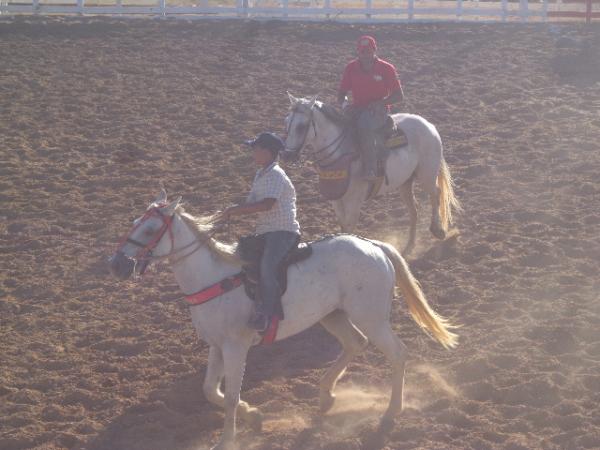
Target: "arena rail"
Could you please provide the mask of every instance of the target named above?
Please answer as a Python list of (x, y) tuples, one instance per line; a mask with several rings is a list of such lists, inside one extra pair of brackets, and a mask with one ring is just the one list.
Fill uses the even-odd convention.
[[(385, 0), (385, 4), (374, 5), (374, 1), (381, 2), (381, 0), (353, 0), (340, 2), (335, 0), (223, 0), (219, 3), (209, 4), (215, 0), (199, 0), (200, 5), (167, 4), (167, 0), (152, 0), (142, 4), (143, 0), (107, 0), (52, 0), (0, 0), (0, 15), (18, 14), (105, 15), (129, 16), (134, 15), (152, 15), (161, 17), (270, 19), (291, 20), (332, 20), (342, 22), (402, 22), (541, 22), (584, 19), (589, 23), (594, 18), (600, 17), (600, 12), (594, 12), (592, 5), (600, 0), (542, 0), (538, 1), (520, 0), (481, 1), (475, 0)], [(574, 11), (562, 9), (565, 4), (584, 4), (585, 10)]]
[(600, 18), (600, 11), (593, 11), (593, 4), (600, 4), (600, 0), (563, 0), (563, 3), (578, 4), (585, 4), (586, 10), (584, 11), (548, 11), (548, 17), (553, 18), (585, 18), (586, 23), (591, 23), (593, 18)]

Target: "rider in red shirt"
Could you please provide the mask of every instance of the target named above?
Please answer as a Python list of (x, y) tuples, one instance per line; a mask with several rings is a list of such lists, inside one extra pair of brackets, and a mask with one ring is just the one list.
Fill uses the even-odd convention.
[(377, 46), (375, 39), (370, 36), (361, 36), (357, 43), (357, 51), (358, 57), (346, 66), (338, 91), (338, 103), (343, 107), (347, 99), (347, 93), (352, 92), (352, 109), (357, 111), (357, 123), (365, 173), (366, 178), (371, 180), (376, 177), (377, 147), (378, 131), (384, 127), (388, 116), (389, 106), (401, 101), (403, 97), (403, 91), (394, 65), (381, 59), (376, 56)]

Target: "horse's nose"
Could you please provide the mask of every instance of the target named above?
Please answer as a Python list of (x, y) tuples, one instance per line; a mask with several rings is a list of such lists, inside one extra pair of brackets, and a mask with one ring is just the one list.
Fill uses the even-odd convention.
[(109, 258), (109, 267), (112, 274), (118, 278), (124, 280), (129, 278), (133, 272), (135, 265), (135, 261), (132, 259), (126, 256), (121, 252), (119, 251)]

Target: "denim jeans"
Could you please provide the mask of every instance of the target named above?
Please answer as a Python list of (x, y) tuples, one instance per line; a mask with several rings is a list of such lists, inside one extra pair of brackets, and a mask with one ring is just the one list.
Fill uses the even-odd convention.
[(281, 287), (277, 279), (277, 275), (280, 264), (291, 249), (297, 245), (299, 239), (299, 235), (295, 233), (287, 231), (276, 231), (264, 233), (265, 243), (264, 250), (260, 266), (260, 280), (259, 289), (261, 301), (261, 305), (260, 309), (264, 314), (272, 315), (281, 296)]
[(380, 139), (379, 133), (386, 123), (387, 119), (387, 110), (384, 108), (378, 108), (376, 111), (369, 108), (361, 111), (357, 119), (357, 123), (362, 159), (365, 166), (365, 170), (368, 172), (375, 170), (376, 161), (377, 161), (378, 144), (377, 140)]

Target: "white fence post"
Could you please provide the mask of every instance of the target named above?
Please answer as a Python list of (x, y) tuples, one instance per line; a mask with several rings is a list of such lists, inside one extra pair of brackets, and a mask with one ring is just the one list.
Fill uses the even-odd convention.
[(462, 20), (463, 4), (463, 0), (457, 0), (457, 16), (458, 20)]
[(521, 17), (521, 21), (524, 22), (528, 21), (528, 0), (520, 0), (520, 9), (519, 13)]
[(502, 0), (502, 21), (505, 22), (507, 21), (508, 11), (508, 1), (506, 0)]
[(372, 14), (370, 13), (372, 9), (372, 0), (365, 0), (365, 6), (367, 10), (366, 17), (369, 21), (372, 18)]
[(164, 18), (166, 15), (166, 0), (158, 0), (159, 15), (163, 16)]
[[(329, 10), (331, 7), (331, 0), (325, 0), (324, 4), (324, 8), (327, 10)], [(330, 18), (330, 14), (328, 13), (326, 13), (326, 19), (329, 20)]]
[(78, 14), (81, 15), (83, 14), (84, 4), (85, 6), (85, 0), (77, 0), (77, 6)]
[(38, 14), (39, 12), (39, 8), (40, 8), (39, 4), (39, 0), (33, 0), (32, 5), (33, 12), (34, 14)]
[(548, 21), (547, 12), (548, 14), (548, 0), (543, 0), (543, 21), (546, 22)]
[(283, 14), (283, 16), (287, 18), (288, 17), (289, 5), (289, 1), (287, 0), (282, 0)]
[(409, 22), (413, 20), (414, 16), (414, 0), (409, 0), (408, 3), (408, 18)]

